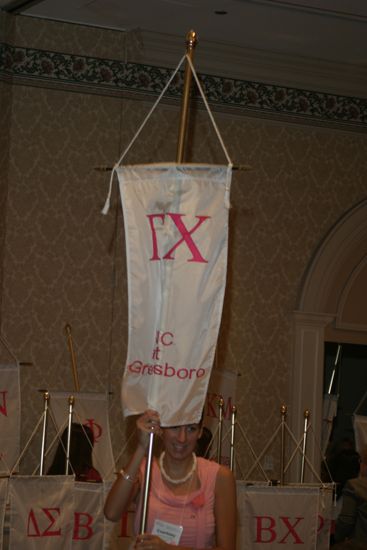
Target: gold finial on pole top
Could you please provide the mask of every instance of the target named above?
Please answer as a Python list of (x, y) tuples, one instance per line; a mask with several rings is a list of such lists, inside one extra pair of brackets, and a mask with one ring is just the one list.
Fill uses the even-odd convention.
[(280, 408), (280, 411), (282, 416), (286, 416), (287, 414), (287, 406), (284, 404), (282, 404)]
[(304, 418), (309, 418), (310, 416), (310, 410), (306, 409), (304, 412)]
[(71, 327), (69, 324), (65, 324), (65, 329), (67, 337), (69, 350), (71, 359), (72, 373), (73, 373), (74, 387), (75, 391), (79, 392), (80, 391), (80, 387), (77, 368), (75, 355), (74, 351)]
[[(179, 131), (177, 148), (176, 159), (176, 163), (182, 163), (184, 158), (184, 151), (187, 132), (189, 107), (192, 75), (190, 64), (186, 62), (184, 78), (184, 87), (183, 91), (181, 111)], [(197, 33), (191, 29), (186, 36), (186, 54), (192, 62), (194, 54), (194, 49), (197, 43)]]

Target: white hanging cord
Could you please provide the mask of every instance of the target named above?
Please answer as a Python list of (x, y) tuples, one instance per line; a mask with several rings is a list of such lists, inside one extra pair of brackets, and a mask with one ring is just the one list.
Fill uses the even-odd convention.
[(214, 128), (223, 150), (229, 164), (232, 168), (233, 165), (220, 133), (213, 116), (211, 112), (210, 108), (205, 95), (203, 91), (196, 72), (194, 68), (193, 64), (189, 56), (186, 53), (186, 59), (189, 64), (195, 79), (197, 85), (212, 123)]
[(144, 127), (147, 122), (159, 103), (176, 75), (186, 57), (186, 53), (180, 61), (178, 65), (174, 71), (157, 99), (150, 110), (134, 136), (122, 154), (120, 158), (113, 168), (111, 174), (109, 186), (109, 190), (106, 202), (102, 211), (103, 214), (107, 214), (110, 206), (110, 201), (112, 189), (112, 185), (114, 174), (122, 161), (140, 134)]

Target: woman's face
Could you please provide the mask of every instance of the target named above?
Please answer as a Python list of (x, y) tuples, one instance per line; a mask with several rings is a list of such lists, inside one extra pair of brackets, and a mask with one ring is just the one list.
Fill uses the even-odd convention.
[(175, 459), (184, 459), (191, 455), (194, 451), (196, 447), (197, 441), (200, 437), (202, 432), (202, 427), (198, 424), (190, 424), (181, 426), (162, 428), (162, 437), (166, 453)]

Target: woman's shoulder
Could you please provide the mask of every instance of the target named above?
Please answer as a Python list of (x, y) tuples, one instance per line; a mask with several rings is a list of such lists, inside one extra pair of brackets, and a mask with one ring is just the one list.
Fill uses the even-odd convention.
[(214, 461), (201, 457), (197, 457), (197, 461), (198, 467), (202, 470), (207, 470), (212, 472), (217, 471), (220, 469), (221, 465)]
[(219, 483), (222, 481), (229, 480), (233, 479), (233, 474), (229, 468), (214, 461), (198, 457), (197, 459), (198, 463), (199, 471), (201, 479), (218, 483), (219, 478)]

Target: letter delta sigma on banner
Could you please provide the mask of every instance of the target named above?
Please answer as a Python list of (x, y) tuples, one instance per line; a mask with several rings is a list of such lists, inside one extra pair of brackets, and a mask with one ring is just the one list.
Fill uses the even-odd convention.
[(200, 165), (157, 164), (153, 165), (125, 166), (117, 168), (125, 225), (129, 305), (129, 325), (128, 352), (122, 387), (123, 410), (125, 415), (139, 414), (149, 408), (159, 411), (163, 426), (198, 422), (201, 416), (213, 362), (221, 318), (226, 279), (229, 196), (231, 180), (231, 168), (226, 166)]

